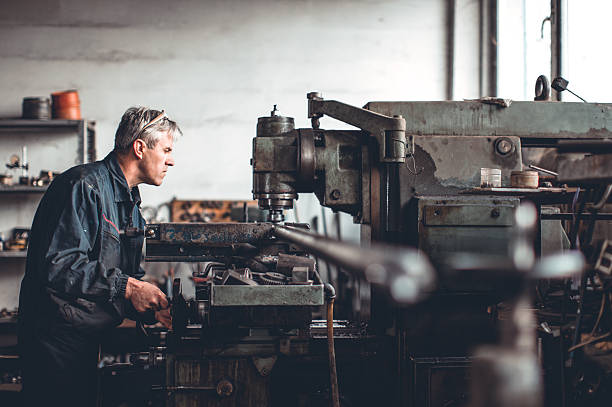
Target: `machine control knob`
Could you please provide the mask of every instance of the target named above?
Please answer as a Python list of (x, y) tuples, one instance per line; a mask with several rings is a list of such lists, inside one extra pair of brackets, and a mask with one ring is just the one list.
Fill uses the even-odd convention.
[(221, 397), (229, 397), (234, 391), (234, 387), (232, 383), (228, 380), (227, 379), (223, 379), (217, 383), (216, 390), (217, 394)]

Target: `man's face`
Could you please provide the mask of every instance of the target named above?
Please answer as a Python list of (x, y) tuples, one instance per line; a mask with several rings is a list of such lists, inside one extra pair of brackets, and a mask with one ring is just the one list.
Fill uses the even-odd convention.
[(154, 148), (151, 149), (147, 148), (144, 149), (141, 163), (141, 170), (142, 182), (149, 184), (158, 186), (162, 184), (164, 178), (169, 167), (174, 165), (174, 160), (172, 156), (173, 144), (173, 139), (170, 133), (165, 133), (158, 141)]

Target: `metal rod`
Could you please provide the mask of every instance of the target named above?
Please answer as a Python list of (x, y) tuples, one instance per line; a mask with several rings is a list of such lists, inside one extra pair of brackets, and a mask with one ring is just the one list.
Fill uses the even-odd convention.
[(447, 32), (446, 33), (446, 76), (446, 100), (453, 100), (454, 80), (454, 55), (455, 47), (454, 43), (455, 37), (455, 18), (456, 0), (447, 0), (446, 21)]
[(418, 300), (424, 294), (433, 288), (435, 280), (435, 274), (432, 266), (423, 254), (412, 248), (405, 247), (375, 246), (367, 248), (326, 238), (294, 227), (277, 225), (272, 229), (272, 234), (281, 239), (288, 241), (308, 250), (315, 255), (363, 278), (368, 282), (388, 288), (393, 299), (398, 302), (407, 303), (412, 303)]
[(565, 153), (574, 152), (598, 154), (609, 154), (612, 150), (612, 142), (608, 139), (583, 139), (581, 140), (558, 140), (555, 146), (559, 153)]
[(537, 171), (539, 171), (550, 175), (557, 176), (558, 176), (558, 173), (556, 172), (532, 165), (529, 165), (528, 167)]
[[(551, 78), (556, 78), (562, 75), (563, 71), (562, 58), (562, 34), (563, 30), (562, 23), (562, 13), (566, 11), (562, 7), (562, 0), (551, 0), (551, 13), (550, 17), (551, 27)], [(562, 92), (554, 90), (551, 95), (553, 101), (562, 101)]]
[(332, 404), (333, 407), (339, 407), (339, 395), (337, 378), (337, 374), (335, 352), (333, 328), (333, 309), (334, 299), (332, 298), (327, 301), (327, 327), (328, 347), (328, 351), (330, 374), (330, 389)]
[[(571, 213), (553, 213), (549, 214), (541, 214), (541, 220), (561, 220), (565, 221), (572, 220), (575, 215)], [(596, 220), (612, 220), (612, 213), (596, 213)]]
[(581, 100), (585, 103), (589, 103), (587, 101), (569, 89), (565, 89), (569, 92)]

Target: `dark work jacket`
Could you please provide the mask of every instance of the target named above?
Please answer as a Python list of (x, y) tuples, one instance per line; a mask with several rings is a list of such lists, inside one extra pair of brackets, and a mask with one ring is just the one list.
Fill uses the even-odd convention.
[(25, 275), (22, 281), (19, 305), (19, 339), (22, 343), (53, 331), (54, 325), (60, 324), (97, 339), (97, 334), (121, 323), (124, 317), (138, 318), (130, 301), (125, 299), (125, 290), (128, 277), (141, 278), (145, 272), (139, 267), (144, 237), (124, 238), (118, 231), (129, 227), (143, 229), (146, 223), (140, 213), (140, 196), (137, 186), (130, 189), (117, 160), (115, 153), (111, 152), (104, 160), (71, 168), (56, 178), (51, 184), (40, 202), (31, 228)]

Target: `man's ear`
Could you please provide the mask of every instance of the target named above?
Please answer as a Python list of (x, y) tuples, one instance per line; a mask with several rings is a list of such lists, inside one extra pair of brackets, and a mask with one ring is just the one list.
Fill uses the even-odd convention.
[(145, 142), (141, 139), (136, 139), (133, 144), (133, 151), (135, 155), (138, 159), (142, 159), (143, 157), (144, 151), (145, 151), (147, 147)]

